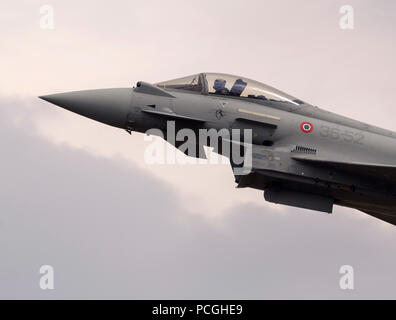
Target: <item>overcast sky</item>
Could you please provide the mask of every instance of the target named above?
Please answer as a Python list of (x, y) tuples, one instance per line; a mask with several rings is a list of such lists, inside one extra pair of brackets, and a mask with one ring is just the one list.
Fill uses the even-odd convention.
[[(232, 73), (261, 81), (328, 110), (396, 131), (395, 116), (395, 56), (396, 4), (390, 1), (276, 1), (247, 1), (232, 3), (228, 1), (110, 1), (2, 1), (0, 13), (0, 148), (2, 157), (0, 171), (0, 298), (347, 298), (395, 298), (396, 231), (394, 227), (354, 210), (336, 207), (333, 216), (269, 204), (264, 201), (262, 192), (246, 189), (237, 191), (229, 165), (203, 166), (172, 166), (148, 165), (142, 160), (146, 144), (141, 134), (128, 135), (123, 131), (97, 123), (38, 100), (38, 95), (74, 90), (111, 87), (130, 87), (138, 80), (155, 82), (204, 71)], [(42, 291), (39, 286), (39, 267), (48, 264), (55, 268), (55, 291)], [(346, 292), (339, 288), (339, 267), (350, 264), (355, 269), (355, 290)], [(355, 10), (355, 30), (347, 31), (339, 29), (340, 6), (351, 4)], [(55, 30), (40, 30), (40, 7), (46, 3), (54, 7)]]

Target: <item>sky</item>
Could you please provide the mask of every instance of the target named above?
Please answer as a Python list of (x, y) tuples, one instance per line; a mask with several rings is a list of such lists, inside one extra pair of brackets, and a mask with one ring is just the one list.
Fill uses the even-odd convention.
[[(113, 87), (131, 87), (138, 81), (156, 82), (205, 71), (236, 74), (263, 82), (327, 110), (396, 131), (394, 97), (396, 4), (390, 1), (303, 1), (246, 1), (242, 2), (130, 1), (2, 1), (0, 13), (0, 133), (1, 166), (0, 179), (0, 298), (78, 299), (96, 298), (147, 299), (250, 299), (297, 298), (308, 299), (395, 298), (395, 227), (351, 209), (336, 207), (332, 215), (328, 215), (266, 203), (260, 190), (236, 190), (230, 165), (150, 165), (144, 162), (144, 153), (147, 143), (141, 134), (125, 132), (76, 115), (37, 99), (39, 95), (76, 90)], [(339, 28), (340, 9), (345, 4), (353, 5), (356, 25), (352, 31)], [(39, 267), (50, 264), (54, 268), (55, 290), (41, 290)], [(354, 268), (355, 290), (341, 290), (339, 268), (349, 264)], [(54, 8), (54, 30), (40, 29), (40, 8), (45, 4)]]

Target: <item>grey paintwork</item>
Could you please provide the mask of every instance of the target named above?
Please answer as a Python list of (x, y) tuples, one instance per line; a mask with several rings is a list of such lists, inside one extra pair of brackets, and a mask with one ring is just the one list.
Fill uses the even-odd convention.
[[(250, 128), (256, 133), (253, 139), (253, 169), (249, 175), (236, 176), (237, 187), (249, 187), (264, 190), (266, 200), (278, 203), (327, 212), (331, 212), (333, 204), (355, 208), (396, 225), (396, 133), (373, 126), (329, 112), (305, 103), (297, 105), (237, 97), (208, 94), (206, 88), (201, 92), (162, 88), (140, 81), (135, 88), (124, 88), (81, 91), (42, 96), (41, 98), (71, 111), (87, 117), (129, 131), (144, 132), (152, 128), (166, 129), (167, 120), (176, 121), (177, 128), (187, 127), (196, 130), (202, 128), (213, 129)], [(300, 127), (305, 121), (313, 124), (313, 132), (305, 133)], [(271, 115), (265, 118), (258, 114)]]

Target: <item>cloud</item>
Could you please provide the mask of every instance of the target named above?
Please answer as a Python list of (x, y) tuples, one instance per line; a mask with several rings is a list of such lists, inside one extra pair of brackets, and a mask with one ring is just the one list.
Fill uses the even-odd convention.
[[(162, 298), (250, 299), (273, 298), (395, 298), (396, 230), (353, 210), (337, 209), (334, 215), (326, 215), (289, 208), (283, 212), (251, 203), (235, 207), (220, 217), (208, 219), (194, 213), (194, 202), (189, 211), (182, 206), (178, 189), (146, 172), (122, 158), (103, 158), (66, 145), (55, 145), (38, 136), (30, 121), (36, 111), (17, 99), (0, 99), (0, 148), (1, 152), (0, 183), (0, 250), (2, 257), (0, 267), (0, 298)], [(347, 263), (355, 268), (355, 291), (346, 292), (339, 289), (339, 268)], [(39, 267), (46, 263), (55, 268), (55, 291), (44, 291), (39, 288)]]
[[(123, 135), (112, 129), (52, 107), (44, 106), (21, 94), (35, 95), (82, 89), (131, 85), (139, 79), (153, 82), (202, 71), (217, 71), (239, 74), (265, 82), (331, 111), (388, 128), (394, 128), (394, 58), (396, 50), (393, 39), (395, 4), (384, 0), (375, 2), (354, 0), (356, 30), (346, 33), (338, 28), (340, 1), (307, 1), (303, 4), (290, 1), (246, 1), (230, 6), (228, 1), (191, 3), (184, 1), (170, 1), (163, 5), (149, 1), (115, 1), (110, 3), (53, 1), (55, 12), (55, 31), (44, 32), (39, 27), (41, 1), (6, 1), (0, 14), (1, 53), (0, 69), (8, 76), (0, 78), (0, 91), (5, 94), (18, 94), (19, 97), (0, 98), (0, 298), (364, 298), (395, 298), (395, 228), (356, 211), (337, 207), (333, 216), (266, 204), (258, 192), (250, 189), (233, 191), (233, 178), (229, 168), (162, 167), (150, 170), (140, 164), (142, 145), (140, 137)], [(39, 290), (39, 266), (49, 264), (55, 267), (55, 292)], [(355, 270), (355, 291), (341, 291), (338, 286), (340, 265), (351, 264)], [(212, 210), (223, 213), (215, 217), (201, 214), (209, 204)]]

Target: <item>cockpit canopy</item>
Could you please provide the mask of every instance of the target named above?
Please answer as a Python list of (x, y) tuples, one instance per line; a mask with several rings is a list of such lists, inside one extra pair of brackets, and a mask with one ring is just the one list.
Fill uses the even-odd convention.
[(256, 81), (241, 77), (232, 75), (216, 73), (202, 73), (181, 78), (158, 83), (156, 85), (165, 89), (171, 89), (191, 91), (199, 93), (219, 95), (235, 97), (240, 97), (260, 100), (262, 101), (288, 103), (288, 104), (299, 105), (304, 104), (304, 102), (293, 97), (276, 89)]

